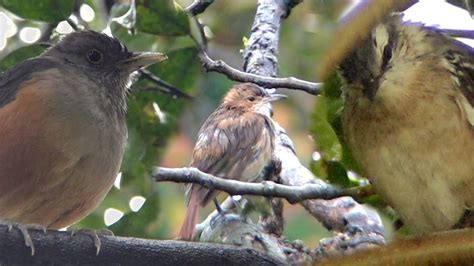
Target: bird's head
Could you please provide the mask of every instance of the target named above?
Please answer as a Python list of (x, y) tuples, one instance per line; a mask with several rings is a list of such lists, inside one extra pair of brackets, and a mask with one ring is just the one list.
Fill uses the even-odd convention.
[(245, 111), (257, 112), (266, 114), (269, 111), (271, 102), (282, 99), (287, 97), (285, 95), (277, 94), (268, 94), (265, 90), (254, 84), (250, 83), (243, 83), (234, 86), (229, 91), (224, 98), (223, 105), (230, 109), (237, 109)]
[(94, 84), (98, 87), (104, 89), (103, 93), (114, 103), (125, 104), (127, 93), (131, 84), (132, 73), (141, 68), (167, 59), (166, 55), (160, 53), (140, 52), (133, 52), (128, 50), (127, 47), (118, 40), (105, 34), (92, 31), (83, 31), (69, 34), (65, 36), (56, 44), (47, 50), (42, 56), (60, 63), (73, 72), (87, 77), (89, 83)]
[(406, 22), (402, 20), (403, 16), (399, 14), (395, 14), (386, 18), (384, 22), (378, 25), (371, 31), (370, 35), (343, 60), (339, 66), (339, 72), (345, 83), (346, 90), (350, 90), (361, 91), (360, 95), (372, 101), (376, 98), (379, 89), (384, 81), (388, 80), (401, 83), (403, 78), (403, 73), (409, 71), (420, 63), (420, 59), (433, 53), (432, 42), (436, 40), (426, 41), (426, 38), (437, 34), (420, 23)]

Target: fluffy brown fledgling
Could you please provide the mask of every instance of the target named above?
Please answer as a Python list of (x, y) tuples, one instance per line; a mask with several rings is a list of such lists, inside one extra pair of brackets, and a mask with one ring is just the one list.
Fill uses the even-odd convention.
[[(270, 160), (274, 147), (274, 130), (273, 123), (269, 117), (269, 103), (284, 96), (275, 94), (269, 95), (266, 91), (251, 83), (243, 83), (235, 86), (227, 93), (222, 102), (203, 124), (198, 134), (198, 140), (194, 149), (190, 166), (195, 167), (202, 171), (219, 177), (244, 181), (253, 182)], [(188, 203), (186, 215), (179, 234), (179, 238), (189, 240), (193, 238), (198, 217), (199, 208), (208, 204), (219, 192), (206, 189), (196, 184), (188, 185), (187, 193)]]
[(416, 233), (424, 233), (449, 229), (453, 227), (467, 211), (474, 208), (474, 52), (472, 48), (419, 23), (403, 22), (401, 15), (393, 15), (374, 29), (369, 39), (349, 55), (340, 65), (340, 72), (345, 82), (344, 92), (345, 102), (343, 117), (343, 129), (346, 140), (356, 159), (372, 180), (377, 190), (400, 215), (403, 221)]

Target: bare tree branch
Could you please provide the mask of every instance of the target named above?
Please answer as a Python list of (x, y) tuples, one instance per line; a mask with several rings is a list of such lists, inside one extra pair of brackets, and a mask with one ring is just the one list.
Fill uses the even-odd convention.
[(234, 180), (221, 178), (205, 173), (195, 168), (190, 167), (180, 168), (172, 168), (156, 167), (151, 176), (158, 182), (168, 181), (180, 183), (196, 183), (206, 188), (223, 191), (231, 195), (256, 195), (260, 196), (284, 198), (289, 202), (293, 204), (309, 199), (333, 199), (342, 196), (358, 196), (358, 190), (339, 190), (333, 187), (314, 182), (315, 183), (305, 183), (304, 185), (294, 186), (283, 185), (270, 181), (264, 181), (260, 183), (253, 183)]
[(244, 82), (251, 82), (267, 88), (284, 88), (304, 91), (310, 94), (318, 95), (323, 84), (310, 82), (292, 77), (282, 78), (269, 77), (261, 76), (256, 74), (246, 73), (237, 69), (233, 68), (221, 60), (214, 60), (209, 57), (205, 52), (201, 52), (200, 57), (202, 63), (204, 68), (209, 72), (217, 72), (226, 75), (230, 79), (235, 81)]
[(64, 232), (48, 230), (47, 235), (40, 230), (28, 230), (36, 248), (35, 256), (31, 256), (31, 249), (25, 245), (23, 237), (19, 230), (15, 228), (9, 233), (7, 225), (0, 225), (0, 265), (75, 265), (79, 264), (92, 265), (214, 265), (282, 265), (286, 263), (251, 248), (246, 248), (229, 245), (224, 245), (166, 240), (151, 240), (128, 237), (106, 236), (100, 235), (101, 245), (100, 253), (96, 256), (96, 248), (89, 235), (79, 233), (71, 237), (70, 232)]

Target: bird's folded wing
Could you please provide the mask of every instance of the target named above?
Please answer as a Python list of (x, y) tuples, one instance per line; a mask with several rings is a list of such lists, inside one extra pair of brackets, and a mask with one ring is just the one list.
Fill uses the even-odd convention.
[(445, 53), (445, 57), (451, 65), (449, 69), (455, 79), (456, 84), (466, 99), (466, 100), (461, 99), (461, 107), (464, 111), (471, 126), (474, 128), (474, 48), (455, 40), (450, 40), (452, 49), (447, 50)]
[(19, 89), (20, 84), (27, 80), (31, 79), (32, 74), (46, 70), (54, 67), (58, 65), (57, 63), (47, 58), (35, 58), (27, 60), (4, 72), (0, 74), (0, 108), (4, 106), (14, 100), (17, 93)]
[[(234, 166), (238, 165), (244, 166), (254, 159), (259, 151), (255, 147), (259, 143), (266, 125), (265, 119), (261, 114), (245, 113), (240, 116), (231, 116), (215, 121), (214, 125), (210, 126), (205, 124), (202, 127), (205, 131), (199, 133), (199, 138), (197, 143), (193, 152), (193, 160), (190, 165), (203, 171), (213, 175), (225, 177)], [(213, 120), (211, 117), (207, 121)]]

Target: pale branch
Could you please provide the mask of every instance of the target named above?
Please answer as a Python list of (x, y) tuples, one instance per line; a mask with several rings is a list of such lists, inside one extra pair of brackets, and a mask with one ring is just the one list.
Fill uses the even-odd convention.
[[(219, 211), (215, 211), (204, 221), (200, 224), (196, 226), (196, 234), (200, 236), (200, 241), (235, 245), (254, 248), (265, 252), (273, 257), (286, 261), (288, 265), (308, 265), (312, 263), (315, 253), (311, 250), (304, 247), (297, 241), (294, 242), (286, 240), (280, 234), (270, 233), (263, 227), (268, 221), (260, 221), (255, 225), (248, 216), (244, 215), (248, 201), (242, 196), (237, 197), (235, 196), (224, 201), (220, 206)], [(240, 209), (239, 214), (228, 211), (234, 208)]]
[(210, 5), (214, 3), (214, 0), (196, 0), (187, 7), (186, 7), (185, 11), (189, 13), (191, 16), (195, 16), (200, 14), (204, 12)]
[(96, 256), (96, 248), (89, 234), (77, 233), (73, 236), (68, 232), (49, 230), (46, 234), (40, 230), (28, 230), (35, 247), (35, 255), (31, 257), (31, 249), (27, 247), (20, 231), (16, 227), (9, 231), (7, 225), (0, 225), (0, 265), (136, 265), (194, 265), (251, 265), (255, 264), (262, 265), (286, 265), (282, 261), (251, 248), (205, 243), (201, 243), (167, 240), (154, 240), (126, 237), (100, 235), (101, 245), (100, 252)]
[[(278, 76), (278, 55), (279, 33), (280, 27), (284, 19), (288, 17), (293, 7), (301, 1), (298, 0), (258, 0), (256, 12), (250, 35), (243, 54), (243, 70), (248, 73), (269, 77), (274, 77)], [(262, 214), (260, 219), (265, 222), (263, 226), (266, 230), (277, 225), (265, 223), (267, 221), (278, 219), (277, 215), (281, 200), (277, 198), (271, 201), (272, 209), (272, 214)], [(279, 226), (282, 228), (274, 228), (270, 231), (279, 231), (283, 232), (283, 222)], [(273, 180), (281, 181), (279, 176), (274, 175)], [(279, 161), (278, 157), (273, 159), (274, 162)]]
[(323, 84), (321, 83), (316, 83), (303, 80), (292, 77), (280, 78), (271, 77), (267, 77), (255, 74), (243, 72), (230, 66), (221, 60), (214, 60), (209, 57), (205, 52), (201, 52), (200, 57), (202, 64), (206, 71), (211, 72), (217, 72), (223, 74), (232, 80), (242, 82), (249, 82), (257, 84), (263, 87), (270, 88), (285, 88), (295, 90), (299, 90), (304, 91), (310, 94), (316, 95), (320, 94), (320, 91)]
[[(228, 197), (228, 198), (221, 203), (220, 202), (220, 207), (222, 212), (227, 213), (231, 210), (233, 210), (236, 206), (236, 202), (238, 201), (240, 205), (246, 204), (246, 199), (242, 197), (238, 200), (233, 199), (232, 197)], [(211, 214), (207, 216), (205, 220), (200, 223), (196, 226), (196, 235), (200, 235), (202, 231), (206, 228), (210, 226), (212, 220), (216, 219), (217, 217), (221, 215), (218, 210), (214, 210)]]
[[(309, 199), (332, 199), (337, 197), (344, 196), (344, 190), (339, 190), (332, 187), (325, 186), (317, 183), (309, 183), (299, 186), (291, 186), (279, 184), (271, 181), (264, 181), (260, 183), (253, 183), (221, 178), (205, 173), (195, 168), (190, 167), (178, 168), (172, 168), (156, 167), (152, 175), (155, 181), (159, 182), (168, 181), (179, 183), (195, 183), (212, 190), (218, 190), (223, 191), (231, 195), (255, 195), (259, 196), (285, 198), (290, 203), (294, 204)], [(354, 192), (354, 190), (348, 190), (348, 192)]]

